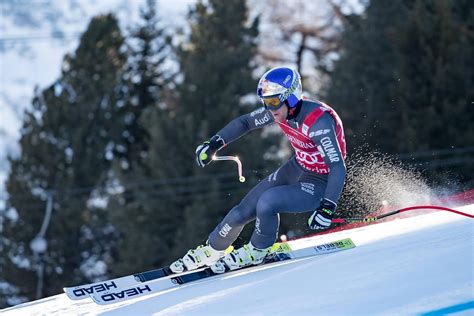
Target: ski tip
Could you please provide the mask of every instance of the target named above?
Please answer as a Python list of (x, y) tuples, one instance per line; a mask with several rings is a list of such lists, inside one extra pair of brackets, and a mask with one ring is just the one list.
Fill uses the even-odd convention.
[(352, 240), (351, 238), (345, 238), (347, 239), (343, 239), (336, 242), (340, 244), (340, 248), (347, 249), (355, 248), (356, 246), (356, 245)]
[(99, 305), (106, 305), (107, 303), (100, 299), (95, 296), (97, 295), (91, 294), (89, 296), (92, 300), (95, 303)]
[(99, 305), (108, 305), (119, 302), (116, 300), (105, 300), (103, 299), (103, 295), (100, 293), (91, 293), (93, 294), (89, 294), (89, 298), (95, 303)]
[(75, 301), (82, 300), (88, 297), (88, 296), (84, 294), (85, 295), (78, 295), (73, 291), (77, 288), (71, 287), (64, 287), (63, 290), (67, 297), (70, 299)]

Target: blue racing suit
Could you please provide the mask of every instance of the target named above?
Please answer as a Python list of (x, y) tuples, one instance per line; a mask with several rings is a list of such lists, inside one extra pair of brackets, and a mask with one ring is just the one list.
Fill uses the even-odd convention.
[(295, 155), (291, 157), (288, 161), (254, 187), (242, 200), (239, 204), (232, 208), (224, 218), (209, 235), (209, 243), (214, 249), (221, 250), (225, 249), (234, 242), (246, 224), (255, 219), (255, 228), (250, 241), (256, 247), (262, 249), (269, 247), (274, 243), (277, 237), (279, 224), (279, 213), (296, 213), (312, 211), (318, 207), (323, 197), (337, 203), (343, 188), (346, 174), (345, 160), (346, 156), (346, 148), (342, 123), (334, 110), (325, 104), (318, 101), (302, 100), (295, 109), (290, 110), (290, 114), (285, 123), (275, 122), (269, 110), (261, 108), (233, 120), (217, 133), (227, 145), (249, 132), (268, 125), (277, 123), (288, 138), (295, 151)]

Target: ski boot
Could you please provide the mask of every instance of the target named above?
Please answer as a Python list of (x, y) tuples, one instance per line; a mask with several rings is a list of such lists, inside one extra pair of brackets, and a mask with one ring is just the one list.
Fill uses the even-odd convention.
[(242, 268), (248, 266), (253, 265), (257, 265), (263, 262), (264, 260), (270, 253), (273, 248), (273, 246), (264, 249), (260, 249), (256, 248), (250, 243), (240, 248), (229, 253), (223, 258), (210, 265), (211, 270), (215, 273), (219, 274), (229, 270), (234, 270)]
[(172, 263), (169, 267), (173, 273), (181, 273), (185, 271), (194, 270), (204, 266), (208, 266), (212, 264), (225, 256), (227, 250), (221, 250), (223, 251), (216, 250), (209, 245), (199, 245), (196, 249), (192, 249), (187, 252), (186, 255)]

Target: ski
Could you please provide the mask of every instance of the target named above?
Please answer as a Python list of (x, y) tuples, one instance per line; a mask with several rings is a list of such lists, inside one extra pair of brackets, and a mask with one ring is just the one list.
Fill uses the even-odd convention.
[(196, 272), (206, 269), (207, 268), (201, 268), (196, 270), (183, 272), (179, 274), (175, 274), (167, 267), (163, 267), (143, 272), (99, 282), (72, 287), (64, 287), (63, 289), (67, 296), (72, 300), (81, 300), (87, 298), (92, 294), (115, 290), (126, 287), (130, 287), (140, 283), (166, 277), (171, 275), (174, 276), (178, 276)]
[[(99, 305), (105, 305), (119, 302), (146, 295), (157, 293), (195, 281), (221, 275), (213, 272), (208, 266), (197, 270), (190, 271), (180, 274), (169, 275), (145, 282), (136, 282), (133, 284), (115, 288), (115, 287), (102, 291), (94, 291), (88, 295)], [(269, 259), (258, 265), (252, 265), (239, 269), (226, 272), (224, 274), (235, 271), (240, 271), (252, 267), (259, 267), (266, 264), (288, 260), (297, 259), (344, 250), (350, 249), (356, 246), (350, 238), (344, 239), (311, 247), (294, 250), (286, 243), (280, 244), (279, 249), (272, 254)]]

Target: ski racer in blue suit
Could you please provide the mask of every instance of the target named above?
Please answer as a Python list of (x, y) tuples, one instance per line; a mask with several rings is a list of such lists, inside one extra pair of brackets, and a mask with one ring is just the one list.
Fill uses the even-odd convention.
[[(204, 167), (212, 161), (212, 157), (221, 149), (250, 131), (272, 124), (277, 124), (290, 142), (296, 153), (289, 160), (258, 184), (234, 207), (228, 213), (210, 234), (207, 243), (187, 252), (187, 254), (170, 265), (171, 270), (176, 273), (212, 265), (221, 258), (231, 270), (249, 265), (261, 263), (278, 237), (279, 214), (283, 212), (296, 213), (313, 211), (308, 220), (309, 228), (316, 230), (322, 230), (329, 227), (345, 182), (346, 170), (345, 163), (346, 147), (342, 122), (336, 112), (329, 106), (319, 101), (311, 101), (302, 97), (301, 78), (297, 71), (286, 67), (278, 67), (269, 70), (261, 78), (258, 84), (257, 93), (264, 106), (250, 113), (234, 119), (207, 141), (196, 148), (196, 161), (199, 166)], [(255, 228), (249, 243), (227, 254), (225, 250), (236, 240), (245, 225), (255, 219)]]

